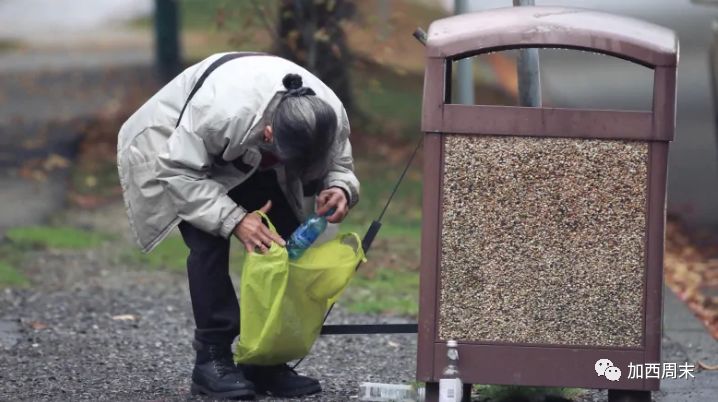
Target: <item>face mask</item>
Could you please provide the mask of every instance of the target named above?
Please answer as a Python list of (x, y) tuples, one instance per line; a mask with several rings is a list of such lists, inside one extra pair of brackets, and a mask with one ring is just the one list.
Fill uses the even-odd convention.
[(273, 142), (269, 143), (262, 141), (259, 145), (260, 150), (264, 151), (265, 152), (271, 152), (277, 154), (278, 150), (275, 143)]
[(264, 154), (270, 154), (274, 156), (278, 161), (280, 163), (284, 164), (284, 161), (282, 160), (280, 151), (276, 144), (276, 140), (270, 143), (262, 142), (259, 145), (260, 152)]

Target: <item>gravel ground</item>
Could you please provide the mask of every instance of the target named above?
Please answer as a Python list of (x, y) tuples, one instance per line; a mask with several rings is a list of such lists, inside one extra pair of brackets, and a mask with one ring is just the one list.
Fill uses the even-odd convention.
[[(156, 271), (142, 271), (121, 265), (106, 266), (101, 252), (45, 252), (36, 254), (28, 271), (44, 274), (31, 276), (39, 282), (30, 290), (7, 289), (0, 294), (0, 322), (5, 323), (0, 354), (0, 367), (9, 368), (0, 371), (0, 400), (164, 400), (203, 400), (189, 395), (190, 376), (194, 353), (191, 347), (193, 323), (185, 277), (181, 275)], [(415, 335), (336, 336), (319, 339), (310, 357), (301, 364), (299, 371), (321, 379), (324, 392), (305, 400), (346, 401), (355, 395), (360, 381), (409, 382), (414, 378)], [(377, 318), (347, 314), (342, 308), (335, 308), (332, 322), (376, 322)], [(135, 320), (116, 320), (111, 317), (125, 314), (136, 316)]]

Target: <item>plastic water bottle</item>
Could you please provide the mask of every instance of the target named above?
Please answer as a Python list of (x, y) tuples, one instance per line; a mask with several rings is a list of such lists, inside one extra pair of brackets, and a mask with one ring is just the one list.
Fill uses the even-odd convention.
[(297, 259), (311, 246), (327, 227), (327, 222), (326, 217), (330, 216), (335, 213), (335, 209), (331, 209), (322, 216), (319, 216), (313, 214), (301, 225), (294, 231), (287, 242), (286, 246), (289, 257), (289, 259), (293, 260)]
[(459, 357), (458, 352), (458, 343), (454, 340), (447, 340), (447, 352), (448, 364), (441, 377), (439, 383), (439, 402), (461, 402), (462, 398), (463, 387), (458, 368), (458, 361)]

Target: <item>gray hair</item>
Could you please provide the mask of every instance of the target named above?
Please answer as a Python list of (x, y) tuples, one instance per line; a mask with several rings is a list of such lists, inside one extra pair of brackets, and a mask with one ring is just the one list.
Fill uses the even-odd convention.
[(283, 82), (287, 90), (276, 108), (271, 123), (279, 156), (288, 167), (300, 175), (311, 172), (319, 175), (325, 172), (329, 165), (331, 149), (335, 139), (337, 127), (337, 117), (335, 112), (329, 104), (317, 96), (311, 88), (303, 87), (301, 77), (295, 74), (289, 74), (283, 78)]

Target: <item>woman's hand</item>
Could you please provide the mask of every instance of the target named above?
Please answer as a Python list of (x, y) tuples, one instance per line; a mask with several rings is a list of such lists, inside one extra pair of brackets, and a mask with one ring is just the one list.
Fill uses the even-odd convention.
[(339, 223), (345, 218), (348, 213), (348, 201), (345, 192), (340, 188), (334, 187), (321, 191), (317, 198), (317, 215), (321, 216), (329, 211), (330, 209), (335, 208), (336, 210), (333, 215), (327, 217), (327, 221), (334, 223)]
[[(285, 247), (285, 241), (277, 234), (273, 232), (263, 224), (261, 215), (254, 213), (247, 213), (245, 216), (235, 228), (233, 232), (236, 237), (243, 243), (248, 253), (252, 252), (255, 248), (259, 248), (263, 254), (266, 253), (273, 242)], [(271, 201), (269, 201), (259, 210), (266, 214), (271, 209)]]

